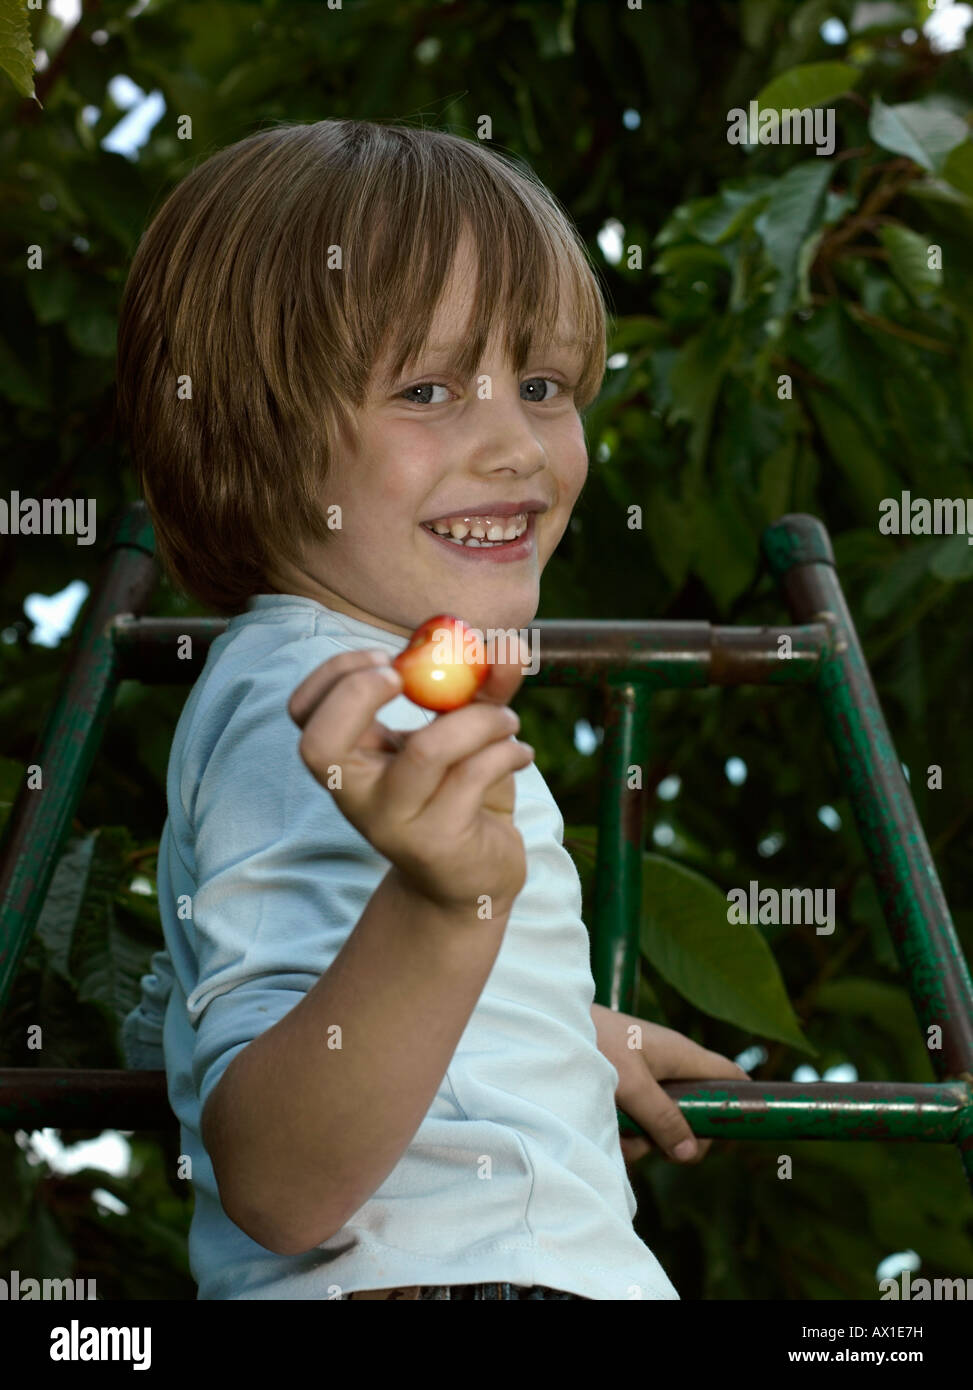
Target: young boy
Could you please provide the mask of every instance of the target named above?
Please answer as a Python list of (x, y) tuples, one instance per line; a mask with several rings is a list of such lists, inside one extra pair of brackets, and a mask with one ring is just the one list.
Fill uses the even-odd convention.
[[(390, 662), (426, 618), (453, 613), (478, 629), (525, 630), (537, 613), (540, 575), (566, 528), (588, 470), (581, 413), (597, 394), (605, 367), (605, 308), (582, 242), (553, 197), (524, 169), (473, 142), (439, 132), (351, 120), (267, 129), (208, 159), (176, 188), (143, 237), (126, 288), (119, 334), (119, 404), (165, 566), (178, 585), (230, 619), (186, 703), (172, 745), (157, 881), (164, 942), (123, 1033), (129, 1066), (164, 1067), (196, 1194), (188, 1255), (200, 1299), (495, 1298), (678, 1299), (676, 1289), (631, 1226), (636, 1207), (617, 1126), (616, 1100), (671, 1154), (681, 1140), (703, 1154), (658, 1078), (746, 1078), (738, 1066), (671, 1031), (596, 1007), (578, 874), (562, 843), (564, 823), (507, 704), (524, 678), (518, 665), (499, 665), (471, 705), (437, 716), (407, 700)], [(629, 1160), (649, 1148), (626, 1140)]]

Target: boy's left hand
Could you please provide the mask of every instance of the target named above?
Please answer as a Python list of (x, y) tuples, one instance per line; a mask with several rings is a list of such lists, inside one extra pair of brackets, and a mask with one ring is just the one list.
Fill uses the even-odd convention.
[[(619, 1076), (615, 1097), (617, 1106), (652, 1136), (663, 1155), (681, 1163), (698, 1163), (710, 1149), (712, 1139), (697, 1140), (677, 1104), (661, 1089), (660, 1080), (752, 1080), (746, 1072), (727, 1057), (704, 1048), (672, 1029), (594, 1004), (591, 1009), (599, 1050), (614, 1064)], [(619, 1139), (627, 1168), (651, 1151), (652, 1145), (643, 1137), (622, 1135)], [(629, 1028), (641, 1030), (641, 1049), (629, 1045)], [(696, 1151), (675, 1152), (687, 1140)]]

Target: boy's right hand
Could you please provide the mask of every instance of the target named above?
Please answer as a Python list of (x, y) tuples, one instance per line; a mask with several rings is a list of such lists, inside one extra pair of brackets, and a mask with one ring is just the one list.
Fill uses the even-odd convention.
[(490, 895), (492, 916), (508, 911), (527, 878), (526, 856), (521, 835), (513, 823), (515, 788), (513, 773), (531, 762), (534, 750), (510, 738), (519, 728), (519, 718), (506, 705), (524, 679), (520, 665), (494, 665), (471, 704), (436, 717), (431, 724), (414, 731), (391, 731), (375, 719), (376, 711), (402, 690), (402, 680), (385, 653), (373, 649), (343, 653), (323, 663), (295, 689), (287, 709), (301, 731), (300, 757), (354, 827), (397, 868), (411, 887), (450, 911), (468, 909), (475, 920), (481, 895)]

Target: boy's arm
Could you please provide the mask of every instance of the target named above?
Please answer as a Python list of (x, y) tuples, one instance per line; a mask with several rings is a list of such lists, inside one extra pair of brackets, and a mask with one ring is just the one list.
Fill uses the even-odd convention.
[(492, 921), (444, 909), (415, 891), (393, 867), (381, 882), (333, 963), (300, 1002), (233, 1059), (207, 1100), (202, 1121), (203, 1140), (212, 1161), (224, 1210), (254, 1241), (283, 1256), (306, 1252), (333, 1235), (380, 1187), (407, 1148), (427, 1112), (493, 966), (512, 904), (495, 904)]

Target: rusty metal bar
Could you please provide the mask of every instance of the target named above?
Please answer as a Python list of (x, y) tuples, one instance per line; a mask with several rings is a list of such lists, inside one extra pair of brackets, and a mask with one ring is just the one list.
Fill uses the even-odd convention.
[[(632, 683), (652, 689), (702, 688), (706, 686), (812, 684), (831, 637), (823, 622), (789, 627), (721, 627), (702, 622), (583, 621), (555, 619), (536, 621), (541, 669), (530, 680), (544, 686), (594, 686), (610, 678), (614, 686)], [(113, 632), (121, 677), (152, 683), (189, 683), (198, 677), (212, 641), (226, 630), (227, 620), (214, 618), (137, 618), (118, 617)], [(179, 643), (190, 637), (192, 657), (179, 657)], [(782, 660), (781, 650), (785, 637), (793, 654)]]
[(644, 780), (649, 744), (648, 714), (651, 692), (643, 685), (627, 682), (621, 685), (610, 684), (604, 710), (605, 727), (600, 784), (600, 800), (592, 927), (592, 969), (596, 985), (596, 1002), (628, 1014), (636, 1010), (640, 964), (639, 926), (641, 915), (642, 851), (645, 795)]
[(137, 504), (124, 512), (110, 539), (98, 579), (71, 647), (67, 672), (30, 763), (40, 769), (40, 785), (33, 788), (24, 780), (5, 825), (0, 851), (0, 1012), (5, 1006), (17, 969), (30, 941), (54, 871), (62, 841), (79, 800), (112, 705), (118, 676), (111, 622), (121, 612), (138, 613), (150, 597), (157, 578), (151, 526), (145, 504)]
[(166, 1072), (112, 1069), (49, 1069), (17, 1068), (0, 1070), (0, 1129), (9, 1131), (17, 1129), (34, 1130), (46, 1127), (91, 1129), (100, 1125), (123, 1130), (159, 1129), (178, 1129), (178, 1123), (168, 1101)]
[[(771, 567), (782, 586), (790, 609), (798, 623), (825, 622), (832, 632), (831, 644), (818, 669), (817, 684), (826, 728), (837, 757), (845, 793), (849, 798), (922, 1033), (927, 1040), (941, 1032), (942, 1047), (928, 1047), (930, 1063), (939, 1079), (973, 1081), (973, 983), (916, 809), (887, 725), (835, 569), (832, 548), (826, 530), (815, 517), (797, 514), (783, 517), (766, 530), (763, 545)], [(959, 1143), (968, 1178), (973, 1186), (973, 1133)]]
[[(116, 618), (112, 626), (112, 635), (121, 679), (133, 679), (145, 684), (192, 684), (201, 674), (210, 646), (227, 629), (227, 620), (218, 618), (166, 618), (136, 617), (126, 613)], [(187, 637), (189, 655), (181, 655)]]
[(912, 1141), (938, 1143), (959, 1141), (969, 1120), (973, 1095), (969, 1086), (958, 1081), (951, 1084), (758, 1082), (674, 1082), (663, 1085), (699, 1137), (775, 1140), (849, 1140)]

